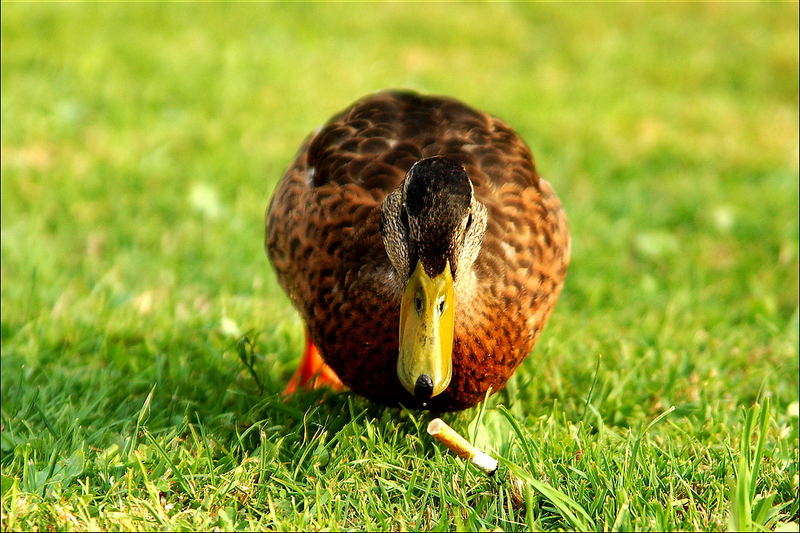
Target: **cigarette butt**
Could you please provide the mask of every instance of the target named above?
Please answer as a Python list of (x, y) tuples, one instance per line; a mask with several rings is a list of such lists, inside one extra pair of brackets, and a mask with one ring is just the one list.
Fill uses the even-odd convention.
[(438, 418), (434, 418), (428, 425), (427, 430), (429, 434), (438, 440), (448, 448), (459, 456), (470, 461), (475, 466), (488, 475), (493, 475), (499, 466), (497, 460), (487, 454), (474, 446), (443, 421)]

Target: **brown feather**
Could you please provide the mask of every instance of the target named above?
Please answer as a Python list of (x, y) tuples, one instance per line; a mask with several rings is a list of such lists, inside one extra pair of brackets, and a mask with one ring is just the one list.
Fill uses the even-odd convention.
[(305, 321), (326, 362), (353, 391), (379, 402), (419, 407), (397, 378), (398, 326), (402, 282), (389, 261), (379, 230), (382, 201), (400, 185), (412, 164), (423, 158), (442, 155), (462, 165), (472, 182), (475, 196), (488, 210), (488, 222), (483, 244), (474, 265), (475, 285), (468, 294), (456, 292), (456, 318), (452, 381), (447, 389), (428, 403), (428, 408), (439, 410), (463, 409), (479, 402), (489, 387), (498, 392), (533, 347), (562, 289), (569, 260), (569, 239), (566, 220), (559, 201), (549, 184), (538, 176), (530, 151), (524, 141), (502, 121), (449, 98), (423, 96), (408, 92), (388, 91), (365, 97), (334, 117), (304, 144), (276, 189), (266, 217), (266, 248), (280, 282)]

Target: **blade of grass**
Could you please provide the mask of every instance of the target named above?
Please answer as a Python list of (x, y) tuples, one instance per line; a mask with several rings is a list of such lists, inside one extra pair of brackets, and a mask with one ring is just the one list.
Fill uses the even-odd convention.
[[(532, 486), (553, 504), (570, 525), (578, 531), (588, 531), (594, 529), (593, 521), (584, 508), (562, 491), (545, 482), (538, 480), (530, 473), (506, 458), (498, 456), (499, 460), (515, 475)], [(502, 406), (498, 406), (499, 410), (510, 423), (523, 447), (530, 462), (531, 469), (535, 463), (532, 452), (526, 442), (527, 438), (522, 428), (507, 409)]]
[(126, 453), (128, 457), (133, 453), (137, 446), (139, 433), (140, 433), (142, 426), (149, 416), (150, 408), (156, 385), (155, 383), (151, 389), (138, 413), (134, 432), (129, 441), (129, 447)]
[(599, 370), (602, 358), (602, 354), (598, 354), (598, 356), (596, 364), (592, 383), (584, 404), (583, 412), (580, 421), (581, 423), (584, 422), (588, 409), (590, 403), (592, 398), (595, 387), (597, 383), (599, 374)]
[[(770, 406), (769, 397), (765, 397), (763, 406), (760, 407), (759, 420), (758, 424), (759, 432), (758, 440), (755, 454), (750, 465), (751, 474), (750, 487), (750, 492), (751, 497), (755, 497), (756, 493), (756, 485), (761, 465), (764, 449), (766, 439), (768, 416)], [(747, 445), (749, 450), (749, 439)]]
[(178, 467), (157, 439), (156, 440), (147, 428), (143, 428), (144, 435), (159, 453), (164, 460), (169, 464), (170, 468), (175, 475), (182, 489), (196, 499), (196, 492), (193, 484), (186, 480)]
[(636, 440), (631, 454), (630, 463), (628, 466), (628, 475), (630, 476), (636, 465), (636, 461), (641, 443), (647, 432), (660, 422), (670, 414), (675, 411), (676, 407), (672, 406), (654, 419), (646, 426), (640, 432)]

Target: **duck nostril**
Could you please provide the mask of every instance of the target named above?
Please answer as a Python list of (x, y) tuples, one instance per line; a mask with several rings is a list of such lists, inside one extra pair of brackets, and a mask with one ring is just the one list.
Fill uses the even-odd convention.
[(416, 399), (421, 400), (427, 400), (431, 398), (433, 393), (433, 382), (431, 377), (427, 374), (423, 374), (418, 377), (415, 386), (414, 391), (414, 395)]

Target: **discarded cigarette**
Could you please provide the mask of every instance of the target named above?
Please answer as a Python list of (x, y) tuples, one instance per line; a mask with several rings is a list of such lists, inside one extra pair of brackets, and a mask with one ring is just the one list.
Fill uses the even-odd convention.
[(429, 424), (427, 428), (427, 432), (459, 456), (470, 461), (475, 466), (488, 475), (493, 475), (499, 466), (497, 460), (482, 451), (471, 444), (452, 428), (439, 418), (435, 418)]

